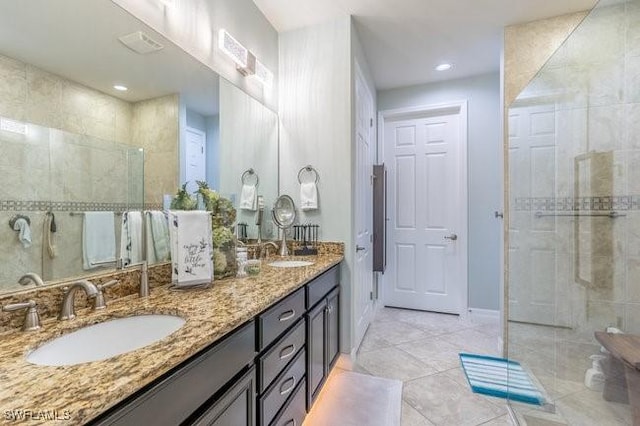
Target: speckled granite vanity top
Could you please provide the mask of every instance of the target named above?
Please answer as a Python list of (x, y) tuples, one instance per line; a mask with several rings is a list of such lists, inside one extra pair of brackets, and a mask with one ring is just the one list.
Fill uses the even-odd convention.
[[(8, 410), (50, 411), (44, 415), (58, 415), (57, 424), (81, 424), (90, 420), (194, 355), (323, 272), (341, 261), (343, 257), (339, 254), (323, 254), (309, 258), (316, 263), (310, 266), (295, 268), (282, 268), (270, 267), (263, 262), (261, 274), (255, 277), (214, 281), (212, 288), (189, 291), (174, 291), (165, 286), (154, 288), (148, 298), (142, 299), (134, 295), (111, 301), (104, 312), (80, 310), (76, 319), (69, 321), (48, 320), (43, 323), (43, 329), (37, 332), (25, 333), (16, 331), (0, 335), (0, 423), (14, 423)], [(176, 314), (186, 319), (185, 325), (173, 334), (147, 347), (102, 361), (63, 367), (34, 366), (26, 361), (25, 355), (41, 344), (55, 337), (83, 326), (119, 317), (154, 313)]]

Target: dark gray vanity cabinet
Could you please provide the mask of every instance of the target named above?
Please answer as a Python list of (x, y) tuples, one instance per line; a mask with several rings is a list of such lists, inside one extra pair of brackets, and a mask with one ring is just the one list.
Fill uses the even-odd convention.
[[(227, 425), (253, 425), (252, 417), (247, 415), (248, 411), (243, 411), (241, 405), (244, 401), (246, 410), (253, 410), (255, 397), (247, 397), (248, 381), (255, 381), (255, 371), (253, 367), (255, 355), (255, 323), (252, 321), (232, 332), (221, 341), (216, 343), (125, 400), (90, 423), (99, 425), (140, 426), (138, 425), (173, 426), (192, 423), (189, 419), (202, 410), (203, 405), (216, 412), (218, 421), (204, 424)], [(237, 421), (248, 419), (248, 423), (237, 422), (221, 423), (222, 419), (228, 419), (233, 415), (237, 415)], [(234, 393), (234, 389), (244, 393), (245, 398), (228, 396)], [(229, 407), (229, 413), (224, 413), (224, 407)], [(232, 380), (245, 371), (240, 379)]]
[(307, 303), (312, 304), (307, 314), (307, 349), (308, 353), (307, 364), (307, 408), (310, 409), (337, 358), (339, 350), (339, 269), (334, 267), (307, 285)]

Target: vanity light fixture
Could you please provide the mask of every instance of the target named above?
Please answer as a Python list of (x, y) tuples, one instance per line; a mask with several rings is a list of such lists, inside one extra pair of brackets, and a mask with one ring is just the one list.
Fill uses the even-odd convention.
[(126, 86), (117, 84), (113, 86), (114, 89), (118, 91), (124, 92), (128, 90), (128, 88)]
[(237, 67), (244, 69), (247, 68), (248, 63), (249, 51), (226, 31), (227, 30), (221, 29), (219, 31), (218, 48), (228, 56), (236, 63)]
[(452, 64), (450, 63), (442, 63), (438, 65), (435, 68), (436, 71), (446, 71), (451, 69), (452, 68)]
[(177, 4), (177, 0), (160, 0), (158, 1), (164, 5), (164, 6), (169, 7), (175, 8)]
[(264, 86), (269, 87), (273, 84), (273, 73), (265, 66), (260, 61), (256, 60), (255, 73), (254, 77), (264, 85)]
[(27, 133), (27, 124), (22, 122), (2, 117), (0, 117), (0, 130), (19, 134), (26, 135)]
[(240, 43), (225, 30), (219, 30), (218, 44), (218, 48), (228, 56), (235, 62), (237, 70), (244, 76), (253, 76), (256, 80), (260, 81), (263, 85), (268, 87), (272, 85), (273, 79), (273, 73), (257, 59), (255, 55)]

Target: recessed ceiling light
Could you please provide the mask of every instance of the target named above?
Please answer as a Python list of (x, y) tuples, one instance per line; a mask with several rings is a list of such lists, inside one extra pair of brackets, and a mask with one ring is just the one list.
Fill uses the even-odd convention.
[(128, 90), (129, 89), (125, 86), (121, 85), (115, 85), (112, 87), (116, 90), (121, 91), (123, 92)]
[(442, 63), (435, 67), (435, 70), (440, 71), (444, 71), (449, 70), (452, 68), (452, 64), (448, 63)]

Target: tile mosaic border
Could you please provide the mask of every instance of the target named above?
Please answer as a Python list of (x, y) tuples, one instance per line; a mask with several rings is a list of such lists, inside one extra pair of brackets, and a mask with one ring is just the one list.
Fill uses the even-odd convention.
[(623, 211), (636, 210), (640, 210), (640, 195), (623, 195), (621, 196), (585, 197), (550, 197), (546, 198), (542, 197), (530, 197), (532, 198), (517, 197), (512, 206), (513, 210), (518, 211), (605, 211), (618, 210)]
[(162, 204), (158, 203), (148, 203), (144, 204), (136, 203), (108, 203), (75, 201), (44, 201), (22, 200), (0, 200), (0, 211), (27, 211), (31, 212), (40, 211), (44, 212), (49, 211), (106, 211), (113, 211), (119, 213), (130, 210), (162, 210)]

